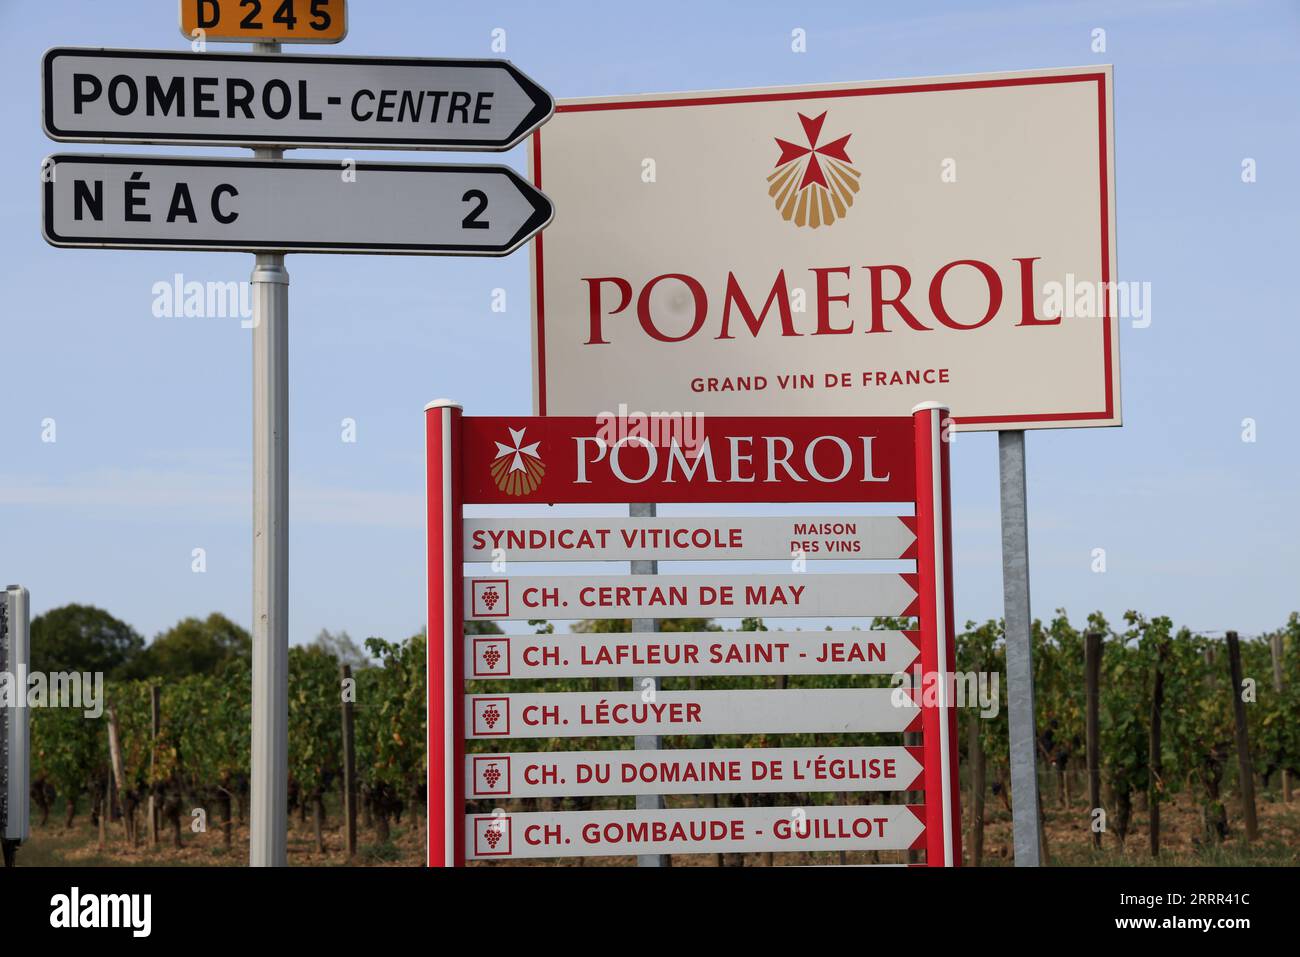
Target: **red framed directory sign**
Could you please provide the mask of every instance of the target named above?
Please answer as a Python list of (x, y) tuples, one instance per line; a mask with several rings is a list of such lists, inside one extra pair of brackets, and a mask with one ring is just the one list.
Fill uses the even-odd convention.
[[(605, 417), (469, 417), (445, 399), (427, 406), (429, 865), (459, 866), (470, 860), (737, 852), (923, 849), (929, 867), (960, 864), (947, 430), (946, 409), (930, 402), (908, 417), (667, 417), (630, 423)], [(466, 682), (529, 679), (899, 673), (920, 669), (922, 680), (910, 687), (595, 692), (547, 690), (467, 692)], [(921, 747), (715, 748), (640, 750), (467, 751), (466, 741), (686, 735), (898, 733), (921, 732)], [(914, 506), (914, 516), (846, 516), (830, 506), (817, 516), (466, 518), (465, 505), (639, 503), (891, 503)], [(515, 812), (482, 803), (540, 797), (754, 793), (807, 794), (881, 791), (922, 792), (922, 803), (717, 808), (678, 802), (660, 809)], [(735, 618), (915, 618), (917, 630), (527, 634), (521, 620)], [(790, 573), (646, 575), (603, 574), (531, 575), (465, 569), (482, 563), (652, 560), (744, 562), (790, 558)], [(808, 565), (821, 560), (915, 560), (915, 573), (820, 573)], [(502, 634), (465, 635), (465, 621), (499, 621)]]

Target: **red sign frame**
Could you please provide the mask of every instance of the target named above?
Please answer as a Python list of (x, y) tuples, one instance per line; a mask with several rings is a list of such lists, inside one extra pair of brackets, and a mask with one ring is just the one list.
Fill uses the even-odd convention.
[[(930, 687), (921, 697), (924, 803), (926, 866), (954, 866), (961, 863), (956, 714), (953, 699), (954, 635), (948, 432), (952, 424), (943, 405), (923, 402), (910, 417), (721, 417), (708, 419), (689, 442), (674, 428), (600, 436), (611, 424), (594, 417), (464, 417), (458, 404), (443, 399), (426, 407), (428, 614), (428, 866), (464, 866), (466, 854), (464, 766), (464, 592), (463, 515), (466, 504), (654, 502), (915, 502), (920, 661)], [(613, 458), (625, 449), (627, 463)]]

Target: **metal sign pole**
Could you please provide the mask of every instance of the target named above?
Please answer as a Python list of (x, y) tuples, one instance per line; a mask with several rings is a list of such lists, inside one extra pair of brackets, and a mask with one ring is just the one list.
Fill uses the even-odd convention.
[[(287, 865), (288, 591), (288, 278), (282, 253), (258, 253), (252, 274), (253, 326), (253, 611), (250, 866), (283, 866)], [(282, 159), (282, 149), (255, 149), (257, 158)], [(258, 53), (279, 53), (279, 44), (254, 44)]]
[(5, 868), (14, 866), (17, 847), (28, 839), (30, 823), (30, 713), (26, 697), (26, 678), (30, 665), (30, 622), (28, 589), (19, 585), (10, 585), (0, 593), (0, 673), (8, 673), (14, 683), (16, 700), (10, 706), (0, 708), (0, 774), (0, 848)]
[(1016, 866), (1038, 866), (1040, 862), (1039, 798), (1036, 759), (1036, 738), (1029, 587), (1024, 431), (999, 431), (1000, 492), (1004, 597), (1004, 634), (1006, 650), (1010, 768), (1012, 796), (1014, 858)]
[[(635, 800), (637, 810), (658, 810), (665, 806), (661, 795), (637, 795)], [(656, 505), (652, 503), (631, 503), (629, 507), (629, 517), (652, 518), (656, 516)], [(660, 737), (652, 735), (637, 735), (633, 743), (636, 750), (658, 750), (660, 746)], [(638, 867), (663, 867), (668, 865), (667, 855), (645, 854), (637, 857)], [(657, 575), (657, 561), (632, 561), (629, 568), (632, 574)], [(631, 619), (631, 632), (653, 632), (658, 630), (656, 619)], [(642, 693), (648, 689), (658, 690), (659, 683), (656, 677), (636, 677), (633, 682), (635, 691)]]

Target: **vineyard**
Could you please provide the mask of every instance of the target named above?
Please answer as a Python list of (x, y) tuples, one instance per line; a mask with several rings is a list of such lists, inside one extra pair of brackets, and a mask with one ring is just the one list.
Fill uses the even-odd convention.
[[(88, 806), (92, 824), (100, 828), (101, 838), (111, 816), (131, 846), (144, 843), (141, 830), (151, 798), (167, 841), (178, 849), (198, 830), (217, 828), (228, 851), (237, 823), (244, 822), (249, 783), (250, 733), (250, 670), (247, 658), (235, 657), (210, 674), (189, 675), (172, 681), (142, 680), (108, 682), (103, 716), (93, 720), (74, 708), (36, 709), (31, 720), (34, 825), (44, 827), (57, 803), (61, 807), (63, 828), (72, 828), (79, 807)], [(422, 806), (424, 786), (424, 638), (419, 635), (401, 644), (369, 639), (367, 649), (380, 660), (378, 666), (360, 668), (345, 682), (338, 659), (316, 646), (290, 649), (290, 800), (293, 808), (313, 818), (317, 847), (321, 847), (327, 796), (338, 794), (343, 784), (343, 721), (340, 708), (345, 698), (353, 702), (358, 796), (377, 843), (387, 843), (391, 821)]]
[[(1211, 858), (1225, 847), (1278, 846), (1283, 859), (1296, 864), (1300, 849), (1289, 786), (1300, 772), (1300, 619), (1294, 614), (1279, 632), (1240, 641), (1241, 683), (1235, 688), (1225, 640), (1175, 629), (1168, 618), (1127, 614), (1121, 630), (1093, 614), (1081, 628), (1061, 613), (1033, 627), (1041, 799), (1051, 827), (1048, 856), (1067, 863), (1134, 861), (1159, 853), (1163, 828), (1165, 845)], [(33, 839), (74, 828), (82, 812), (110, 845), (146, 850), (154, 839), (174, 853), (217, 838), (232, 864), (245, 860), (234, 839), (245, 816), (249, 781), (250, 677), (247, 656), (233, 655), (205, 673), (108, 681), (103, 715), (91, 719), (75, 708), (35, 709), (32, 714)], [(320, 852), (338, 825), (343, 802), (345, 709), (352, 713), (361, 844), (390, 847), (395, 821), (411, 839), (385, 859), (419, 864), (425, 799), (425, 641), (421, 634), (402, 643), (367, 640), (371, 663), (356, 667), (348, 681), (338, 657), (318, 645), (290, 649), (289, 803)], [(958, 671), (986, 675), (999, 692), (996, 713), (983, 716), (973, 702), (959, 711), (965, 862), (998, 863), (1007, 856), (1001, 841), (1009, 811), (1005, 673), (999, 621), (988, 621), (958, 635)], [(664, 747), (703, 747), (875, 745), (897, 743), (897, 735), (785, 735), (664, 738)], [(665, 690), (887, 685), (881, 676), (664, 679)], [(1088, 802), (1086, 635), (1100, 635), (1098, 697), (1101, 815)], [(903, 802), (906, 794), (869, 793), (668, 797), (668, 805)], [(490, 742), (491, 750), (612, 749), (630, 746), (626, 737)], [(516, 811), (618, 807), (632, 798), (521, 799), (505, 804)], [(546, 683), (550, 690), (627, 691), (631, 679), (573, 679)], [(1234, 695), (1243, 699), (1252, 774), (1248, 783), (1240, 776)], [(677, 860), (680, 864), (745, 864), (771, 862), (770, 855), (701, 855)], [(541, 691), (540, 682), (472, 682), (473, 691)], [(660, 626), (667, 630), (720, 630), (707, 620), (669, 620)], [(888, 854), (820, 854), (829, 861), (888, 860)], [(587, 630), (627, 630), (628, 622), (580, 623)], [(466, 632), (496, 633), (496, 626), (470, 623)], [(741, 630), (767, 630), (760, 619), (747, 619)], [(894, 628), (907, 623), (881, 619), (876, 627)]]

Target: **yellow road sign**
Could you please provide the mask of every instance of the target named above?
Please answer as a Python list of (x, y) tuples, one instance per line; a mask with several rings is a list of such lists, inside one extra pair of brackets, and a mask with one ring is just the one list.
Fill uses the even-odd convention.
[(346, 0), (180, 0), (179, 7), (180, 30), (186, 38), (226, 42), (338, 43), (347, 33)]

